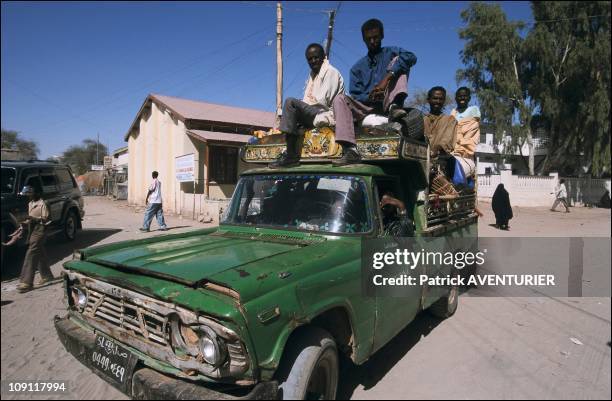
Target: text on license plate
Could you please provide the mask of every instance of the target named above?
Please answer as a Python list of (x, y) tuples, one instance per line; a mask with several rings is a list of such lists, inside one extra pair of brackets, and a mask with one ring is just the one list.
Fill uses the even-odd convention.
[(96, 343), (92, 353), (92, 361), (94, 366), (99, 370), (121, 383), (123, 383), (126, 377), (126, 373), (130, 366), (131, 355), (128, 351), (116, 343), (112, 340), (100, 335), (96, 335)]

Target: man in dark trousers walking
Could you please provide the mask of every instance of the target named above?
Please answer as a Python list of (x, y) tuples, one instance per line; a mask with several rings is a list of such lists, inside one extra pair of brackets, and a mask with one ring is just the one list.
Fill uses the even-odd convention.
[(28, 205), (28, 217), (19, 228), (12, 236), (20, 236), (24, 225), (28, 225), (28, 247), (23, 264), (20, 278), (20, 282), (17, 288), (18, 292), (23, 293), (32, 290), (35, 272), (37, 268), (41, 276), (39, 284), (42, 285), (52, 281), (54, 278), (49, 265), (49, 259), (47, 255), (45, 247), (46, 237), (46, 228), (50, 222), (48, 206), (41, 197), (41, 189), (34, 186), (25, 186), (22, 190), (21, 194), (29, 197), (30, 201)]
[(167, 227), (164, 220), (162, 205), (161, 183), (158, 179), (158, 172), (153, 170), (152, 176), (153, 180), (148, 190), (148, 193), (145, 202), (147, 204), (147, 208), (145, 212), (143, 227), (139, 229), (142, 232), (149, 232), (151, 222), (154, 216), (156, 216), (160, 231), (166, 231)]

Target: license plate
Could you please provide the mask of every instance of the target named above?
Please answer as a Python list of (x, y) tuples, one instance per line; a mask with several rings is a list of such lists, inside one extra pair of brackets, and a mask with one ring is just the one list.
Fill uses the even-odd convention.
[(133, 372), (137, 359), (131, 352), (113, 340), (100, 334), (96, 334), (95, 345), (92, 350), (91, 358), (92, 366), (99, 372), (109, 381), (118, 387), (124, 390), (129, 390), (129, 386)]

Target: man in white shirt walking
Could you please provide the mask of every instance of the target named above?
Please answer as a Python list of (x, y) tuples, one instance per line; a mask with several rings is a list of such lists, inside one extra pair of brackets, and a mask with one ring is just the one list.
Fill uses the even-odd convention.
[(167, 231), (167, 227), (164, 220), (162, 205), (161, 182), (157, 179), (158, 175), (158, 171), (153, 171), (152, 175), (153, 181), (149, 188), (145, 203), (147, 206), (145, 213), (143, 227), (139, 229), (142, 232), (149, 232), (151, 222), (154, 216), (156, 216), (160, 231)]
[(556, 198), (551, 208), (551, 211), (557, 211), (555, 210), (559, 203), (562, 203), (565, 208), (565, 212), (570, 213), (567, 200), (567, 190), (565, 184), (565, 180), (560, 178), (558, 186), (555, 189), (555, 196)]

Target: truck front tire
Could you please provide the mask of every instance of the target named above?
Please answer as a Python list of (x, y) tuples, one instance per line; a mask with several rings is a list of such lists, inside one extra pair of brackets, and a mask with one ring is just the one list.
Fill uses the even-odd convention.
[(335, 399), (338, 384), (339, 370), (338, 354), (336, 344), (332, 336), (324, 330), (319, 328), (305, 328), (290, 339), (282, 359), (278, 374), (279, 384), (279, 395), (281, 399), (288, 400), (319, 399), (331, 400)]

